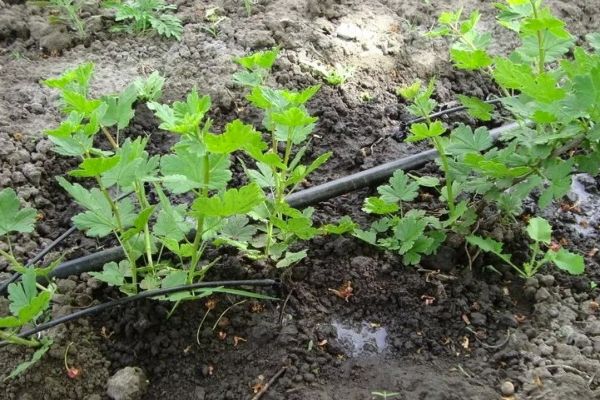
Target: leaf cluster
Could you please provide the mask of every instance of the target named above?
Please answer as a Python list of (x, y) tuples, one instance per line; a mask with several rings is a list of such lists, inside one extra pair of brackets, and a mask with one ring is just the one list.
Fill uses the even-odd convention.
[(164, 0), (127, 0), (123, 1), (115, 0), (108, 0), (103, 3), (104, 7), (115, 10), (115, 21), (124, 23), (111, 28), (115, 31), (121, 31), (143, 33), (152, 30), (161, 36), (181, 40), (183, 32), (183, 27), (180, 19), (171, 13), (172, 10), (176, 10), (176, 6), (168, 3)]

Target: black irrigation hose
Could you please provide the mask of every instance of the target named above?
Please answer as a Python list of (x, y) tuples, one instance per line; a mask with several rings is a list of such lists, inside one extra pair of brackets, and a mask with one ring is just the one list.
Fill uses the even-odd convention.
[[(57, 246), (78, 229), (74, 226), (72, 226), (52, 242), (43, 249), (34, 257), (25, 264), (25, 267), (30, 267), (38, 262)], [(15, 272), (7, 279), (0, 284), (0, 295), (3, 295), (6, 291), (9, 285), (14, 282), (20, 277), (20, 273)], [(117, 201), (121, 200), (133, 193), (129, 192), (121, 195), (117, 197)], [(70, 264), (66, 262), (60, 265)]]
[[(190, 291), (203, 288), (230, 287), (248, 286), (257, 287), (272, 287), (280, 284), (280, 281), (271, 279), (261, 279), (259, 280), (237, 280), (225, 281), (203, 282), (187, 285), (147, 291), (131, 296), (124, 297), (108, 302), (99, 304), (58, 318), (52, 320), (27, 331), (19, 333), (18, 337), (25, 338), (56, 326), (62, 324), (75, 320), (82, 317), (95, 314), (107, 309), (139, 300), (175, 293)], [(2, 341), (0, 346), (10, 344), (6, 341)]]
[[(431, 149), (416, 154), (393, 161), (347, 176), (316, 186), (294, 193), (286, 198), (289, 204), (295, 207), (299, 208), (318, 203), (322, 201), (366, 187), (381, 183), (387, 179), (398, 169), (407, 170), (415, 169), (434, 159), (437, 155), (437, 150)], [(511, 123), (491, 130), (489, 131), (494, 141), (505, 132), (516, 129), (519, 125), (515, 123)]]
[[(443, 116), (443, 115), (452, 114), (469, 109), (467, 106), (456, 106), (443, 110), (441, 110), (428, 116), (429, 119), (431, 119)], [(511, 98), (509, 95), (508, 97), (504, 97), (496, 98), (484, 101), (484, 103), (490, 104), (494, 104), (499, 103), (506, 99)], [(406, 125), (412, 125), (410, 124), (426, 121), (426, 117), (417, 117), (406, 122)]]
[[(393, 161), (347, 176), (291, 194), (286, 199), (291, 206), (301, 208), (366, 187), (378, 184), (386, 180), (398, 169), (407, 170), (415, 169), (434, 159), (438, 153), (432, 149)], [(113, 247), (79, 258), (62, 263), (50, 273), (50, 277), (65, 278), (69, 276), (97, 270), (106, 263), (122, 259), (124, 255), (122, 248), (118, 247)], [(513, 130), (520, 125), (512, 123), (491, 130), (490, 133), (494, 140), (507, 131)], [(3, 290), (9, 284), (2, 284)]]

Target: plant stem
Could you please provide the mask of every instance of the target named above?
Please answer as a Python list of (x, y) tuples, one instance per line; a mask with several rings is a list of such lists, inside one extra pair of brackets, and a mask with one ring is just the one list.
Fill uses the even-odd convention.
[[(200, 250), (204, 228), (204, 216), (200, 216), (197, 221), (196, 232), (193, 244), (193, 249), (194, 249), (187, 280), (191, 284), (193, 280), (196, 268), (202, 254)], [(207, 198), (209, 193), (210, 171), (210, 161), (209, 154), (206, 152), (203, 158), (204, 178), (204, 182), (201, 195)]]
[[(545, 58), (544, 39), (544, 35), (539, 29), (536, 33), (538, 45), (538, 72), (541, 76), (545, 71)], [(534, 16), (537, 20), (538, 16), (538, 12), (537, 7), (534, 0), (530, 0), (530, 4), (531, 4)]]
[(96, 177), (97, 184), (103, 194), (105, 198), (108, 202), (114, 215), (117, 226), (117, 230), (115, 231), (115, 235), (121, 246), (124, 250), (130, 265), (130, 270), (132, 277), (132, 283), (134, 287), (134, 293), (137, 293), (137, 266), (135, 261), (132, 256), (133, 252), (132, 248), (126, 241), (122, 241), (120, 235), (124, 233), (124, 229), (118, 205), (110, 196), (107, 190), (101, 182), (100, 178)]
[(439, 155), (445, 177), (445, 182), (447, 190), (447, 201), (449, 209), (451, 216), (454, 212), (455, 208), (455, 201), (453, 191), (453, 183), (450, 177), (449, 164), (447, 154), (446, 156), (445, 151), (439, 137), (433, 137), (432, 140), (437, 151)]
[(102, 126), (101, 129), (103, 133), (109, 142), (113, 149), (118, 149), (119, 147), (118, 143), (115, 140), (111, 134), (106, 127)]
[(29, 347), (38, 347), (42, 344), (36, 340), (32, 339), (28, 339), (22, 338), (16, 335), (0, 330), (0, 339), (5, 340), (8, 342), (18, 345), (21, 345)]
[[(152, 252), (151, 239), (149, 227), (147, 220), (144, 225), (144, 234), (145, 250), (148, 264), (151, 270), (153, 275), (155, 275), (155, 270), (153, 260)], [(139, 182), (135, 182), (134, 187), (140, 205), (144, 210), (150, 206), (146, 198), (146, 195), (144, 187), (142, 183), (138, 181)]]

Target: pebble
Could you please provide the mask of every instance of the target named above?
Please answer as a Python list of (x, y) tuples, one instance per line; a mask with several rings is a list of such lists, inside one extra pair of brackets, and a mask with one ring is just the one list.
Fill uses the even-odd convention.
[(549, 292), (546, 288), (542, 287), (536, 292), (535, 299), (536, 301), (541, 302), (548, 300), (551, 296)]
[(145, 393), (148, 387), (148, 381), (142, 369), (137, 367), (126, 367), (119, 370), (109, 379), (107, 385), (107, 393), (108, 397), (114, 400), (140, 400)]
[(513, 383), (509, 381), (506, 381), (501, 384), (500, 389), (502, 395), (506, 396), (510, 396), (514, 394), (514, 387)]

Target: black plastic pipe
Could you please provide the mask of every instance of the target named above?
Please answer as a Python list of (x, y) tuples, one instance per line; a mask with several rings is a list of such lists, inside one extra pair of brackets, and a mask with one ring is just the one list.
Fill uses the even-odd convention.
[[(286, 199), (291, 206), (301, 208), (363, 188), (381, 183), (390, 177), (397, 169), (410, 170), (418, 168), (435, 158), (437, 154), (436, 150), (431, 149), (393, 161), (344, 177), (291, 194)], [(62, 263), (50, 273), (50, 277), (62, 278), (87, 272), (99, 270), (106, 263), (120, 260), (125, 256), (121, 247), (114, 247), (79, 258)], [(489, 131), (494, 141), (505, 132), (516, 129), (520, 126), (514, 122)]]
[[(200, 282), (188, 285), (160, 289), (142, 292), (136, 295), (123, 297), (109, 302), (99, 304), (55, 319), (39, 325), (32, 329), (19, 333), (18, 336), (24, 338), (49, 329), (55, 326), (69, 322), (85, 316), (92, 315), (113, 307), (148, 298), (163, 296), (169, 294), (195, 290), (205, 288), (230, 287), (250, 286), (253, 287), (272, 287), (280, 284), (280, 281), (271, 279), (261, 279), (259, 280), (236, 280), (226, 281)], [(0, 347), (10, 343), (6, 341), (2, 341)]]

